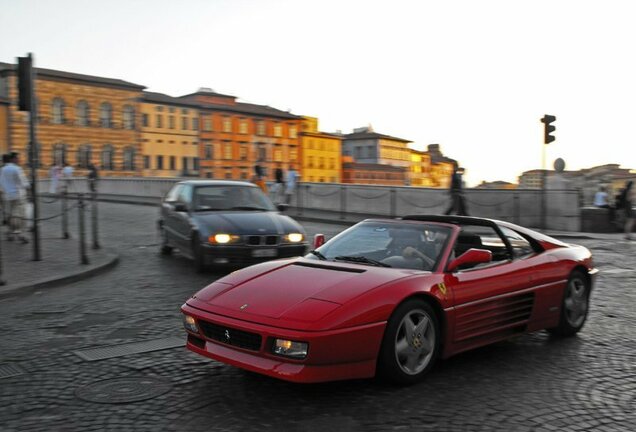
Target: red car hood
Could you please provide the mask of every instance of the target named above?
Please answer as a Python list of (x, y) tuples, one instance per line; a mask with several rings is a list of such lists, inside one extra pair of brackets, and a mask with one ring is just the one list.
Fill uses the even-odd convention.
[(383, 284), (412, 275), (413, 271), (366, 266), (354, 266), (342, 263), (332, 263), (324, 264), (309, 260), (300, 259), (273, 270), (264, 272), (232, 285), (225, 285), (222, 279), (196, 294), (196, 298), (207, 303), (215, 309), (222, 308), (225, 315), (250, 320), (249, 315), (278, 319), (285, 318), (302, 321), (313, 321), (319, 319), (348, 301)]

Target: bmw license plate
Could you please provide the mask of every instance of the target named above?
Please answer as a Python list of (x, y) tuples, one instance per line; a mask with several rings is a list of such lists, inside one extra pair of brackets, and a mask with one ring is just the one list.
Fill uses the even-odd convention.
[(274, 257), (278, 254), (276, 249), (254, 249), (252, 252), (252, 256), (255, 257)]

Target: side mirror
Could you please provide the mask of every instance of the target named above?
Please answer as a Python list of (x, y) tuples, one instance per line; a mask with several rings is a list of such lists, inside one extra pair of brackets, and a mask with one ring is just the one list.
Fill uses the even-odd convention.
[(323, 234), (316, 234), (314, 235), (313, 244), (313, 249), (316, 249), (323, 245), (325, 242), (325, 235)]
[(492, 262), (492, 252), (488, 250), (471, 248), (463, 254), (451, 261), (447, 268), (447, 272), (452, 272), (459, 268), (460, 266), (468, 264), (473, 265), (484, 263)]
[(174, 210), (177, 212), (186, 212), (188, 211), (187, 207), (184, 203), (180, 202), (176, 202), (174, 205)]
[(287, 210), (289, 206), (288, 204), (280, 203), (277, 206), (277, 208), (279, 212), (283, 212)]

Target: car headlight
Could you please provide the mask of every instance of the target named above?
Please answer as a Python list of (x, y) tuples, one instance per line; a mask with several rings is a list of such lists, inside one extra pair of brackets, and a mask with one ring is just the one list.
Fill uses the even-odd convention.
[(303, 359), (307, 356), (308, 348), (308, 343), (302, 342), (293, 341), (281, 339), (275, 339), (273, 347), (273, 353), (279, 355), (293, 358), (298, 359)]
[(225, 233), (219, 233), (211, 235), (208, 238), (209, 243), (214, 244), (226, 244), (235, 242), (239, 240), (241, 236), (235, 235), (233, 235)]
[(183, 320), (183, 324), (185, 329), (192, 332), (196, 333), (200, 332), (199, 331), (195, 318), (189, 315), (184, 315)]
[(290, 233), (284, 236), (284, 238), (286, 242), (293, 243), (298, 243), (303, 241), (304, 239), (304, 235), (300, 233)]

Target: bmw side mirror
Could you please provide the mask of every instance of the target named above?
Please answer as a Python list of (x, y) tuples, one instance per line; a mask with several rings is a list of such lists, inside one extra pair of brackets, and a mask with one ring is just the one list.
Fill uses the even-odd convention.
[(186, 212), (188, 211), (187, 207), (184, 203), (180, 202), (178, 202), (174, 204), (174, 210), (177, 212)]
[(468, 265), (474, 265), (483, 263), (487, 263), (492, 261), (492, 252), (488, 250), (471, 248), (463, 254), (451, 261), (447, 268), (447, 272), (452, 272), (456, 270), (461, 266)]

